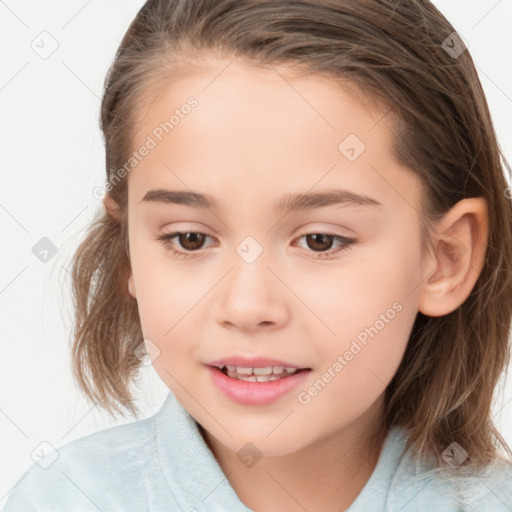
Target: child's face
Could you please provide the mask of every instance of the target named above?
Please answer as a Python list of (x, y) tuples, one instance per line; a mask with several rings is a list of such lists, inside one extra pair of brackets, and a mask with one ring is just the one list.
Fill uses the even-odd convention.
[[(130, 293), (137, 299), (144, 337), (161, 352), (152, 364), (162, 379), (198, 422), (223, 444), (236, 452), (249, 440), (265, 455), (289, 454), (342, 430), (356, 437), (368, 435), (382, 411), (383, 395), (403, 356), (417, 311), (422, 281), (431, 270), (421, 251), (419, 213), (422, 194), (419, 178), (393, 160), (387, 118), (368, 112), (333, 82), (309, 76), (286, 81), (273, 70), (263, 71), (224, 61), (216, 70), (180, 80), (159, 99), (138, 128), (135, 149), (147, 143), (148, 155), (129, 173), (129, 234), (132, 275), (129, 282)], [(207, 363), (233, 356), (274, 358), (308, 369), (291, 389), (269, 402), (257, 404), (238, 403), (214, 385)], [(288, 212), (275, 206), (288, 194), (325, 192), (329, 189), (341, 189), (372, 198), (376, 204), (337, 204)], [(142, 200), (150, 189), (178, 190), (213, 196), (219, 209)], [(197, 251), (185, 259), (176, 256), (156, 238), (176, 231), (207, 233), (208, 237), (174, 237), (175, 250)], [(343, 243), (332, 237), (304, 236), (325, 233), (356, 240), (350, 247), (335, 253)], [(159, 125), (174, 114), (174, 127), (167, 135)], [(197, 101), (196, 107), (183, 107), (192, 95)], [(364, 152), (355, 136), (366, 145)]]

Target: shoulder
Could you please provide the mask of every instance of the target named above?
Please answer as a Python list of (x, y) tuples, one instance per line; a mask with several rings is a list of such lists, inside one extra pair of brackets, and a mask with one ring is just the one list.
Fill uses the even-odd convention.
[(401, 449), (398, 464), (391, 480), (391, 486), (387, 501), (388, 511), (399, 510), (403, 512), (426, 512), (435, 509), (450, 512), (480, 512), (484, 510), (495, 512), (512, 512), (512, 463), (504, 460), (495, 461), (492, 465), (478, 472), (472, 472), (468, 471), (455, 473), (450, 467), (435, 469), (425, 464), (418, 466), (408, 452), (403, 451), (406, 435), (405, 431), (397, 429), (394, 434)]
[(501, 460), (479, 473), (461, 479), (460, 483), (455, 484), (459, 500), (465, 511), (470, 512), (485, 510), (496, 512), (510, 512), (512, 509), (512, 462), (502, 461)]
[(121, 494), (129, 499), (131, 495), (141, 495), (137, 491), (141, 483), (140, 475), (157, 459), (155, 455), (155, 425), (154, 416), (122, 425), (111, 427), (72, 441), (48, 453), (30, 466), (20, 478), (12, 490), (2, 512), (26, 511), (67, 510), (93, 511), (104, 510), (123, 510), (119, 501)]

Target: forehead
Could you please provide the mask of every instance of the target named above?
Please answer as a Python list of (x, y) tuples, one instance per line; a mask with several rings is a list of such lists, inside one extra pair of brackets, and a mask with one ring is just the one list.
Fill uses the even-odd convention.
[(248, 200), (274, 202), (288, 192), (341, 187), (373, 197), (380, 202), (418, 200), (420, 195), (419, 179), (394, 159), (392, 153), (392, 124), (384, 109), (371, 109), (333, 79), (301, 73), (283, 67), (253, 68), (237, 61), (219, 61), (212, 67), (198, 69), (163, 88), (158, 97), (153, 97), (151, 106), (136, 127), (134, 141), (135, 151), (151, 139), (152, 148), (129, 175), (130, 196), (139, 203), (150, 188), (170, 188), (200, 192), (241, 204)]

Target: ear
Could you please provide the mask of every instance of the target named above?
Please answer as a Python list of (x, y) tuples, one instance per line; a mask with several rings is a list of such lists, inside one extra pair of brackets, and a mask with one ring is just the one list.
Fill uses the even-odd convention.
[[(118, 221), (121, 221), (121, 215), (118, 203), (107, 193), (106, 193), (103, 199), (103, 204), (108, 215)], [(133, 275), (131, 272), (128, 281), (128, 288), (130, 296), (136, 299), (136, 294), (133, 279)], [(129, 259), (130, 258), (129, 253), (128, 247), (127, 245), (126, 250)]]
[(445, 214), (436, 227), (434, 238), (434, 254), (425, 260), (424, 274), (431, 273), (430, 277), (422, 284), (418, 307), (419, 311), (425, 315), (434, 317), (447, 315), (457, 309), (469, 296), (479, 276), (484, 264), (489, 233), (488, 208), (486, 200), (480, 197), (464, 199), (460, 201)]
[(107, 213), (113, 218), (117, 220), (121, 220), (121, 216), (118, 203), (111, 197), (109, 193), (106, 193), (103, 199), (103, 203)]
[(136, 299), (136, 294), (133, 277), (133, 273), (130, 273), (130, 275), (128, 281), (128, 289), (130, 294), (132, 298)]

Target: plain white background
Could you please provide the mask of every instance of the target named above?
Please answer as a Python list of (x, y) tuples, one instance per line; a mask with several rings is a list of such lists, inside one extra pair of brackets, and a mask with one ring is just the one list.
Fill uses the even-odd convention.
[[(94, 213), (102, 204), (92, 196), (93, 187), (104, 184), (104, 150), (99, 128), (99, 105), (104, 77), (128, 25), (143, 4), (143, 0), (70, 0), (66, 1), (0, 0), (0, 37), (2, 52), (0, 72), (0, 127), (1, 153), (0, 221), (1, 243), (0, 288), (1, 333), (0, 354), (0, 506), (25, 469), (34, 462), (37, 453), (49, 448), (43, 441), (57, 448), (77, 438), (115, 424), (106, 414), (90, 406), (80, 394), (71, 377), (69, 349), (72, 318), (69, 273), (70, 259)], [(512, 0), (437, 0), (433, 3), (442, 11), (466, 41), (478, 69), (488, 100), (500, 142), (508, 160), (512, 162), (512, 69), (510, 65), (512, 10)], [(150, 366), (142, 375), (138, 398), (143, 417), (157, 412), (168, 390)], [(508, 383), (498, 396), (494, 410), (495, 420), (506, 440), (512, 447), (512, 386)], [(31, 249), (44, 236), (57, 247), (57, 254), (45, 264), (35, 257)], [(46, 51), (56, 45), (56, 51), (46, 59), (35, 52), (42, 37)]]

